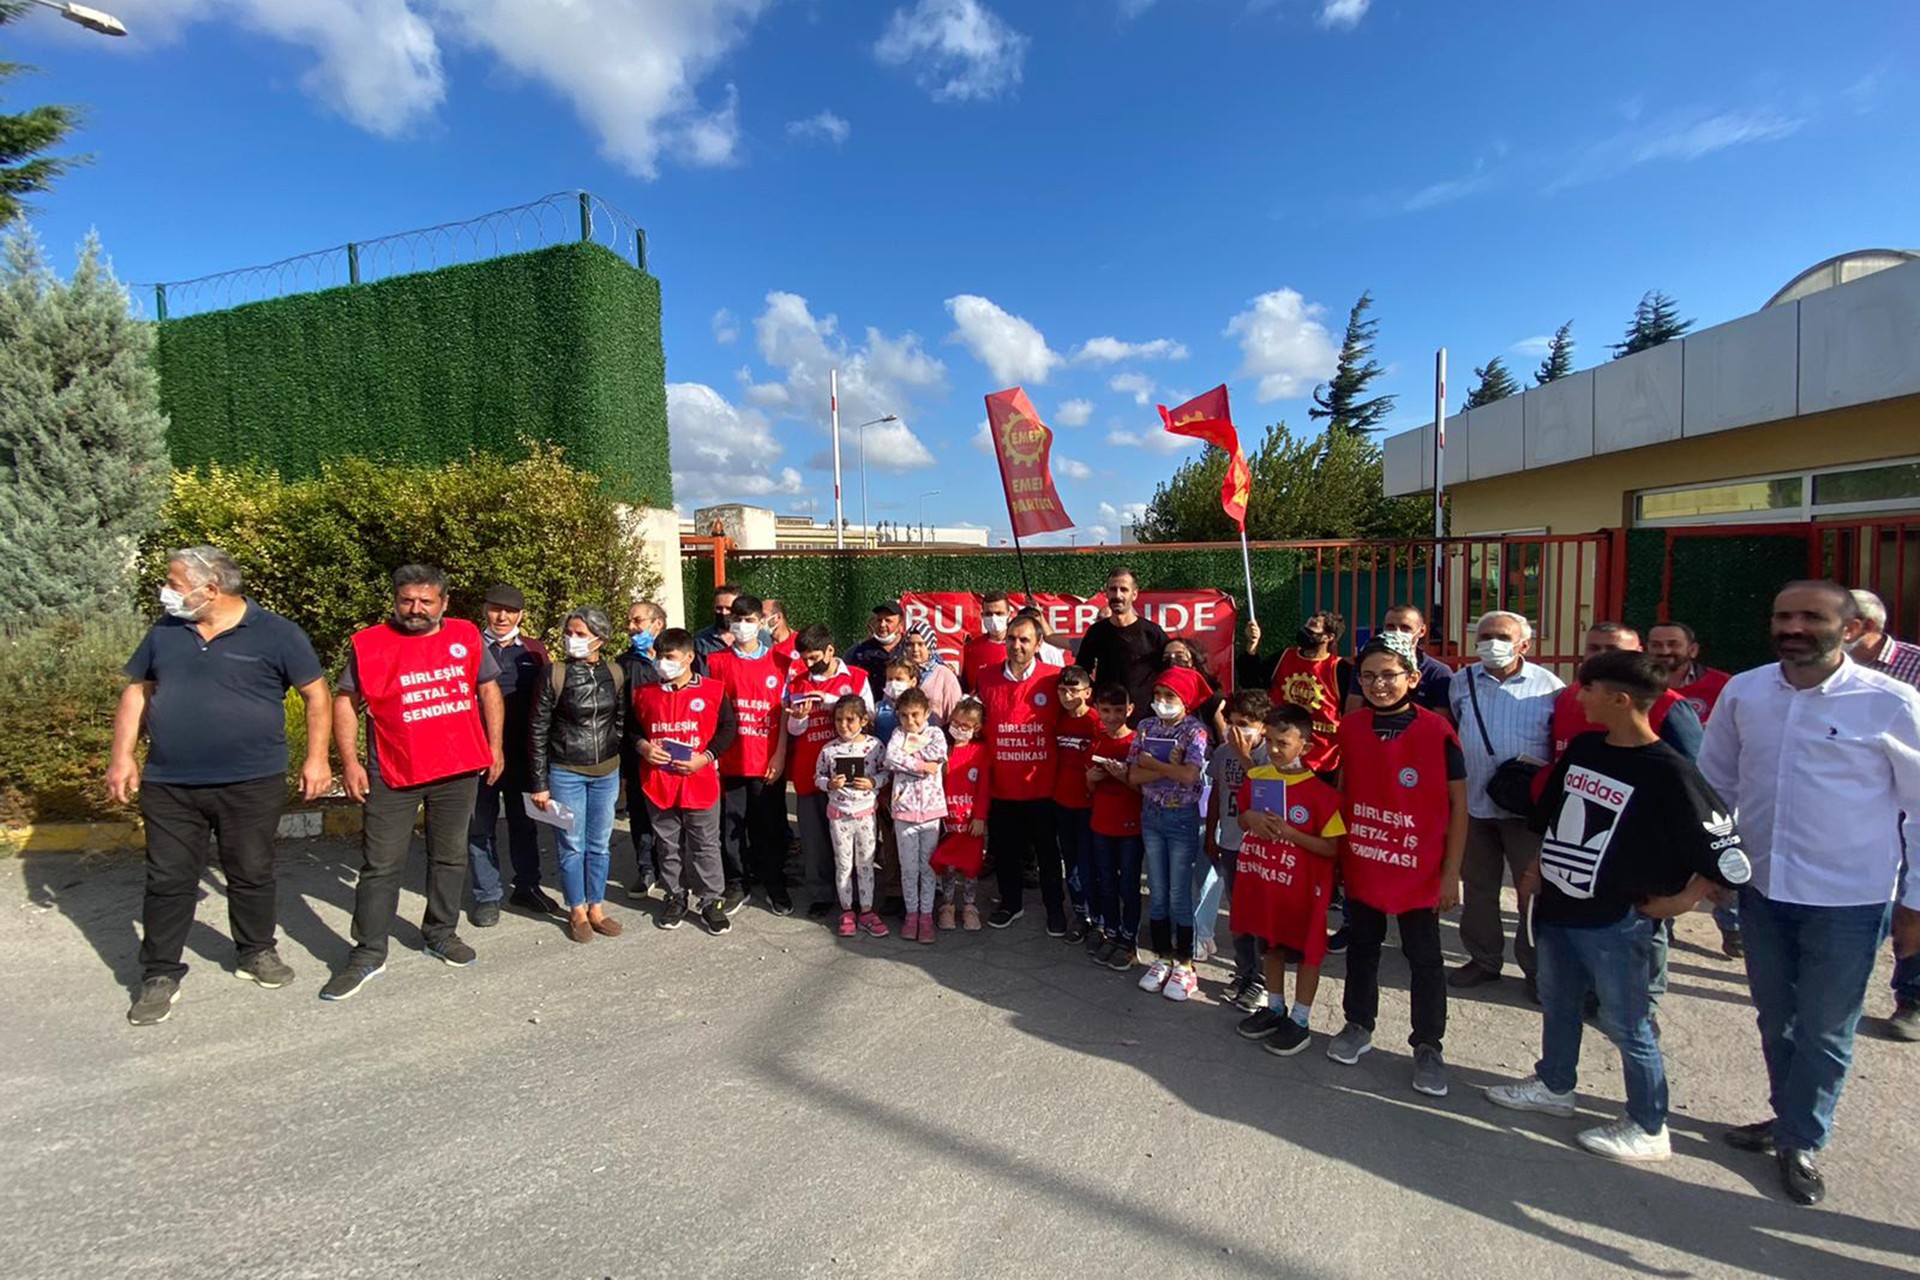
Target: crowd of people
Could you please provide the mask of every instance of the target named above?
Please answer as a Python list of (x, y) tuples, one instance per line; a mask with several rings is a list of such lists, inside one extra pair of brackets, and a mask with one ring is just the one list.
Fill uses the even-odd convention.
[[(479, 622), (448, 615), (445, 576), (421, 564), (394, 573), (392, 614), (356, 633), (332, 685), (302, 630), (244, 596), (240, 567), (215, 547), (173, 554), (156, 623), (128, 664), (106, 784), (123, 803), (137, 792), (148, 835), (141, 982), (127, 1017), (137, 1026), (164, 1022), (178, 998), (200, 872), (216, 857), (225, 877), (238, 975), (270, 988), (295, 978), (275, 947), (274, 830), (287, 798), (284, 699), (295, 689), (308, 710), (299, 791), (310, 801), (339, 786), (365, 813), (348, 957), (319, 995), (346, 1001), (383, 973), (408, 849), (425, 810), (425, 954), (457, 967), (477, 960), (457, 925), (498, 926), (504, 905), (554, 922), (580, 945), (624, 931), (606, 908), (616, 819), (624, 798), (635, 868), (628, 895), (660, 903), (653, 923), (724, 935), (754, 895), (776, 916), (794, 912), (796, 890), (839, 935), (935, 944), (943, 933), (1015, 926), (1036, 886), (1046, 934), (1170, 1001), (1192, 1000), (1224, 919), (1232, 956), (1218, 1000), (1239, 1010), (1238, 1035), (1284, 1057), (1312, 1044), (1324, 958), (1344, 952), (1344, 978), (1326, 1056), (1350, 1066), (1372, 1049), (1390, 921), (1410, 970), (1411, 1088), (1439, 1098), (1451, 1089), (1444, 1051), (1450, 994), (1502, 982), (1508, 950), (1500, 898), (1510, 877), (1521, 907), (1510, 951), (1542, 1016), (1541, 1056), (1530, 1077), (1486, 1090), (1496, 1106), (1573, 1116), (1582, 1026), (1594, 1020), (1622, 1057), (1626, 1114), (1576, 1137), (1595, 1154), (1638, 1162), (1670, 1155), (1658, 1018), (1673, 918), (1710, 902), (1727, 957), (1744, 960), (1759, 1024), (1772, 1116), (1726, 1133), (1733, 1146), (1774, 1155), (1786, 1194), (1805, 1204), (1825, 1195), (1816, 1155), (1826, 1144), (1879, 947), (1895, 935), (1895, 1035), (1920, 1041), (1920, 878), (1903, 870), (1920, 828), (1920, 649), (1885, 634), (1885, 610), (1872, 595), (1820, 580), (1788, 584), (1769, 620), (1777, 662), (1733, 676), (1702, 666), (1697, 634), (1682, 622), (1592, 624), (1575, 685), (1534, 660), (1530, 621), (1500, 610), (1477, 620), (1474, 660), (1455, 669), (1432, 655), (1421, 610), (1397, 605), (1350, 658), (1340, 615), (1316, 611), (1274, 659), (1251, 623), (1227, 681), (1206, 670), (1200, 649), (1139, 613), (1137, 575), (1118, 568), (1106, 580), (1107, 610), (1071, 654), (1049, 637), (1045, 616), (993, 591), (955, 663), (890, 601), (875, 606), (868, 634), (844, 652), (826, 625), (792, 626), (781, 602), (719, 587), (710, 625), (690, 632), (646, 600), (629, 607), (623, 632), (597, 607), (567, 613), (552, 651), (527, 631), (524, 596), (506, 583), (488, 590)], [(554, 827), (560, 899), (544, 884), (537, 827)], [(1441, 918), (1457, 908), (1464, 963), (1445, 969)], [(797, 826), (798, 884), (787, 872)]]

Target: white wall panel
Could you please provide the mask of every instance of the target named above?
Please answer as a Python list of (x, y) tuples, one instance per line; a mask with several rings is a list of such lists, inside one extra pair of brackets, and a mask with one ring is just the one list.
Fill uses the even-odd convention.
[(1591, 371), (1583, 371), (1527, 391), (1523, 397), (1525, 421), (1525, 466), (1530, 469), (1590, 457), (1594, 452), (1594, 379)]
[(1469, 476), (1469, 465), (1472, 447), (1466, 414), (1456, 414), (1446, 419), (1445, 441), (1446, 447), (1443, 462), (1443, 477), (1445, 485), (1450, 486), (1467, 483)]
[(1383, 445), (1384, 490), (1390, 496), (1401, 496), (1432, 491), (1432, 430), (1430, 426), (1387, 437)]
[(1799, 413), (1806, 414), (1920, 392), (1920, 262), (1892, 269), (1808, 296), (1800, 301)]
[[(1519, 471), (1525, 467), (1525, 438), (1523, 397), (1516, 396), (1477, 408), (1464, 415), (1472, 441), (1468, 461), (1468, 478), (1472, 481)], [(1450, 428), (1449, 444), (1454, 437)]]
[(1798, 303), (1772, 307), (1735, 321), (1687, 336), (1682, 342), (1684, 361), (1683, 434), (1692, 437), (1793, 416), (1797, 410), (1798, 370)]
[(1683, 383), (1683, 351), (1681, 342), (1676, 341), (1598, 366), (1594, 371), (1594, 449), (1596, 453), (1616, 452), (1680, 438)]

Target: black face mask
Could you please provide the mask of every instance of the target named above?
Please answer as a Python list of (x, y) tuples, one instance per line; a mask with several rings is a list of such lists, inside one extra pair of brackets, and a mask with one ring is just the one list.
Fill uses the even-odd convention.
[(1302, 628), (1296, 634), (1297, 646), (1303, 650), (1319, 650), (1327, 641), (1327, 637)]
[(1396, 702), (1388, 706), (1380, 706), (1368, 700), (1365, 705), (1374, 712), (1375, 716), (1395, 716), (1406, 712), (1413, 704), (1413, 696), (1410, 689)]
[(714, 625), (716, 630), (724, 632), (729, 628), (731, 620), (730, 610), (715, 610), (714, 615)]
[(816, 678), (825, 677), (833, 667), (830, 661), (822, 661), (809, 664), (808, 671)]

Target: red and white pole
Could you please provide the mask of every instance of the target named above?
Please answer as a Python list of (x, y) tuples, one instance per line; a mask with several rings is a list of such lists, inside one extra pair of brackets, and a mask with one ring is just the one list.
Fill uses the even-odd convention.
[(837, 368), (830, 372), (830, 401), (832, 436), (833, 482), (835, 542), (836, 550), (844, 550), (844, 517), (842, 504), (840, 427), (837, 397)]

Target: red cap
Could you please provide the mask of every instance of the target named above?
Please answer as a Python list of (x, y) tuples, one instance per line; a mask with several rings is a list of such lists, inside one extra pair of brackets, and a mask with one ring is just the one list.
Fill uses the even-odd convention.
[(1189, 712), (1206, 702), (1214, 694), (1206, 679), (1193, 669), (1182, 667), (1169, 667), (1156, 674), (1153, 681), (1156, 687), (1164, 686), (1174, 691)]

